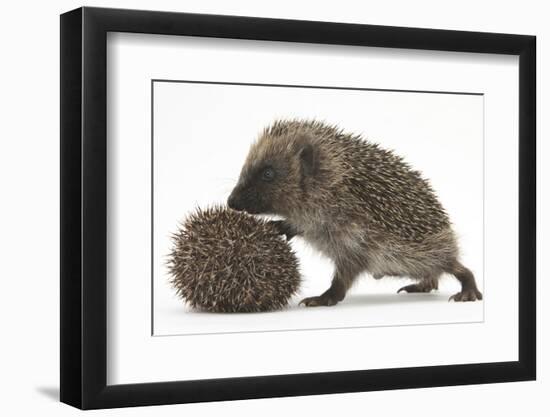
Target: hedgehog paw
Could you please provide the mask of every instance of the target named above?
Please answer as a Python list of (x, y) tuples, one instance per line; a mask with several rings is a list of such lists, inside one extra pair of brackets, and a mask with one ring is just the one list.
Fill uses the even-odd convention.
[(293, 226), (289, 223), (285, 221), (281, 220), (273, 220), (268, 223), (275, 227), (276, 230), (278, 234), (283, 235), (286, 237), (287, 241), (289, 241), (295, 236), (299, 234), (295, 227)]
[(408, 293), (417, 293), (421, 292), (426, 293), (431, 292), (432, 288), (432, 287), (420, 284), (413, 284), (402, 287), (396, 292), (398, 293), (404, 291)]
[(482, 300), (482, 296), (481, 292), (474, 288), (475, 289), (471, 289), (463, 290), (456, 294), (451, 296), (448, 301), (462, 302), (471, 301)]
[(334, 305), (338, 302), (330, 297), (328, 297), (323, 294), (323, 295), (319, 296), (309, 297), (304, 299), (300, 301), (299, 305), (303, 305), (307, 307), (324, 306), (332, 306)]

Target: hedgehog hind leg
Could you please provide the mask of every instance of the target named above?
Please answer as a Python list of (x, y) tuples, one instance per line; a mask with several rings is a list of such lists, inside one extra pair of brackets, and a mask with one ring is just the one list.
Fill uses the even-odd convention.
[(429, 277), (420, 279), (417, 283), (411, 284), (400, 288), (397, 293), (404, 291), (408, 293), (428, 293), (432, 291), (438, 289), (438, 276), (431, 276)]
[(451, 268), (447, 272), (454, 275), (458, 279), (461, 284), (461, 291), (451, 296), (448, 301), (457, 301), (461, 302), (470, 301), (482, 300), (482, 293), (478, 290), (473, 273), (459, 262), (455, 262)]

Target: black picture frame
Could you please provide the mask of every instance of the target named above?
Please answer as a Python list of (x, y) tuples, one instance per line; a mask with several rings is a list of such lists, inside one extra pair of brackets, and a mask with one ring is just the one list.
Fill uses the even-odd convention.
[[(61, 401), (79, 408), (88, 409), (289, 396), (533, 380), (536, 376), (536, 118), (536, 40), (534, 36), (304, 21), (83, 7), (61, 15), (61, 179), (61, 353)], [(107, 318), (106, 251), (107, 228), (106, 63), (106, 38), (108, 32), (122, 32), (278, 41), (515, 55), (519, 56), (519, 298), (519, 361), (506, 362), (266, 376), (120, 385), (106, 385), (107, 346), (106, 339)]]

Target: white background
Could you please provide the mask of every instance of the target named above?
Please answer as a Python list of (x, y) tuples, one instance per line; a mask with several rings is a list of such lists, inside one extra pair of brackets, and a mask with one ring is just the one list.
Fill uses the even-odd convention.
[[(342, 302), (330, 309), (308, 309), (296, 306), (301, 298), (322, 293), (330, 286), (334, 266), (297, 237), (290, 242), (297, 255), (303, 280), (300, 291), (292, 300), (287, 310), (263, 314), (222, 314), (200, 313), (183, 304), (170, 285), (166, 260), (174, 245), (170, 237), (177, 224), (198, 207), (206, 207), (214, 203), (224, 204), (237, 178), (250, 145), (262, 129), (276, 118), (294, 118), (325, 120), (359, 133), (389, 149), (394, 149), (430, 180), (452, 220), (463, 251), (462, 262), (474, 272), (479, 288), (483, 292), (483, 111), (484, 97), (479, 95), (421, 93), (386, 91), (359, 91), (324, 89), (154, 82), (154, 259), (154, 335), (163, 335), (393, 325), (474, 322), (483, 321), (483, 303), (448, 303), (449, 296), (459, 291), (460, 283), (452, 276), (443, 276), (438, 293), (396, 295), (397, 289), (409, 283), (406, 279), (388, 278), (376, 281), (365, 273), (359, 277)], [(517, 77), (512, 59), (502, 71)], [(138, 140), (132, 134), (132, 144)], [(366, 65), (385, 65), (372, 62)]]
[[(58, 274), (59, 270), (58, 233), (59, 192), (58, 187), (58, 61), (58, 13), (81, 5), (73, 1), (59, 1), (54, 4), (38, 2), (5, 5), (3, 11), (2, 39), (3, 63), (1, 70), (4, 82), (2, 100), (3, 143), (0, 166), (3, 195), (1, 218), (4, 297), (0, 305), (3, 329), (1, 369), (2, 411), (8, 415), (23, 415), (37, 412), (55, 415), (74, 415), (77, 411), (56, 402), (58, 390)], [(184, 3), (173, 1), (89, 1), (88, 5), (126, 7), (340, 21), (393, 25), (536, 34), (538, 38), (538, 75), (548, 68), (550, 29), (547, 25), (543, 2), (529, 1), (517, 3), (465, 1), (448, 3), (433, 1), (397, 1), (362, 3), (343, 1), (324, 4), (290, 1), (280, 1), (267, 4), (251, 1), (191, 1)], [(462, 416), (466, 410), (474, 410), (476, 415), (505, 414), (548, 415), (548, 405), (543, 394), (549, 390), (550, 369), (545, 355), (539, 355), (539, 381), (535, 382), (337, 395), (104, 411), (93, 413), (100, 415), (178, 415), (184, 413), (204, 415), (273, 415), (310, 412), (320, 415), (333, 415), (344, 410), (348, 415), (382, 414), (433, 415)], [(542, 303), (542, 294), (550, 288), (544, 279), (550, 272), (547, 264), (541, 262), (539, 268), (539, 352), (548, 351), (548, 326), (540, 323), (550, 314), (548, 305)], [(541, 118), (549, 92), (548, 83), (539, 78), (538, 88), (539, 144), (547, 135), (547, 126)], [(548, 167), (539, 165), (539, 212), (548, 211), (548, 188), (544, 193), (541, 184), (548, 181)], [(539, 255), (548, 252), (548, 221), (539, 221)], [(550, 157), (547, 145), (539, 149), (539, 161)]]

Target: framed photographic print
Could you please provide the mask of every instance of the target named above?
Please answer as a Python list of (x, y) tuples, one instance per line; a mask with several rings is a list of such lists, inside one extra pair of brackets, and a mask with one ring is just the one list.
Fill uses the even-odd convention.
[(84, 7), (61, 15), (61, 401), (85, 409), (531, 380), (536, 376), (535, 161), (535, 40), (533, 36)]

